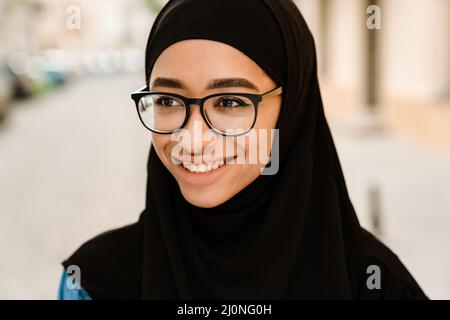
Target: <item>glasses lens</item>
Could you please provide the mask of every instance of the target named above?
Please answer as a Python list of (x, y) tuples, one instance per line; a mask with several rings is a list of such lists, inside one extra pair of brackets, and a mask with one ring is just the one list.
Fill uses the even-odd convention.
[(147, 127), (153, 130), (170, 132), (180, 128), (184, 121), (186, 116), (186, 109), (182, 100), (174, 96), (158, 94), (149, 94), (141, 98), (138, 105), (138, 109), (142, 120)]
[(206, 116), (212, 127), (224, 133), (238, 134), (249, 130), (252, 126), (255, 119), (256, 109), (252, 100), (244, 96), (234, 95), (222, 95), (209, 98), (205, 103), (205, 110)]

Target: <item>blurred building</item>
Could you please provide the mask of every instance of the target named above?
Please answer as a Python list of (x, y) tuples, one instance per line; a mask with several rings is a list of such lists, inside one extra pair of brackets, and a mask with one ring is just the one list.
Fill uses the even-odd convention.
[[(329, 116), (338, 116), (369, 110), (374, 111), (388, 129), (411, 136), (423, 142), (441, 146), (450, 152), (450, 2), (446, 0), (367, 0), (296, 0), (315, 37), (318, 53), (320, 77), (325, 104)], [(374, 13), (367, 8), (371, 5), (378, 5), (381, 28), (370, 30), (367, 26), (367, 19)]]
[(107, 1), (67, 0), (60, 1), (46, 0), (1, 0), (0, 6), (0, 65), (7, 64), (16, 72), (35, 76), (36, 70), (50, 68), (66, 72), (78, 74), (86, 72), (93, 73), (141, 70), (146, 40), (145, 34), (149, 32), (154, 16), (147, 1), (141, 0), (130, 1), (118, 0)]

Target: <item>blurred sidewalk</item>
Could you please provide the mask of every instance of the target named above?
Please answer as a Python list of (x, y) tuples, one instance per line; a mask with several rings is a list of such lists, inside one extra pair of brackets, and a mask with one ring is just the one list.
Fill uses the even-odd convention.
[(104, 230), (135, 221), (145, 205), (146, 166), (150, 137), (140, 123), (129, 93), (142, 86), (143, 76), (115, 75), (78, 80), (51, 94), (13, 105), (10, 116), (0, 130), (0, 299), (55, 299), (61, 270), (60, 262), (83, 242)]
[[(142, 84), (143, 77), (126, 75), (93, 78), (69, 84), (55, 93), (15, 105), (6, 124), (0, 128), (0, 299), (55, 299), (61, 269), (60, 262), (86, 240), (107, 229), (135, 221), (145, 204), (146, 164), (150, 137), (140, 123), (129, 95)], [(380, 237), (401, 258), (427, 294), (432, 298), (450, 298), (450, 167), (450, 156), (386, 133), (360, 130), (361, 119), (344, 121), (332, 120), (330, 124), (347, 182), (350, 196), (363, 226), (371, 229), (369, 216), (367, 191), (370, 184), (374, 183), (380, 187), (383, 232)]]
[(347, 184), (350, 197), (362, 225), (368, 229), (375, 232), (371, 220), (369, 200), (369, 189), (375, 186), (380, 193), (381, 233), (377, 236), (397, 254), (430, 298), (437, 299), (450, 299), (450, 155), (446, 150), (419, 144), (408, 139), (383, 130), (383, 126), (374, 118), (362, 113), (335, 117), (329, 121)]

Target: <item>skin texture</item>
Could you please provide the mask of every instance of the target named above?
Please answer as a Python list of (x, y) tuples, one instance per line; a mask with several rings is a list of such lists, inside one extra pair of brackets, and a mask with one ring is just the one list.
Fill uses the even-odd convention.
[[(190, 117), (185, 128), (191, 135), (190, 142), (186, 139), (174, 140), (172, 135), (152, 133), (152, 141), (157, 154), (164, 165), (176, 180), (185, 199), (192, 204), (199, 207), (210, 208), (222, 204), (248, 185), (260, 175), (263, 162), (256, 163), (249, 161), (249, 152), (250, 144), (246, 138), (245, 143), (235, 138), (226, 138), (218, 134), (214, 134), (216, 140), (211, 140), (211, 136), (202, 135), (208, 128), (201, 115), (199, 106), (192, 105)], [(214, 93), (231, 92), (253, 93), (262, 94), (276, 88), (277, 84), (251, 59), (240, 51), (229, 45), (215, 41), (199, 39), (190, 39), (181, 41), (171, 45), (162, 52), (156, 61), (150, 75), (149, 85), (151, 91), (175, 93), (194, 98), (200, 98)], [(201, 180), (191, 175), (207, 175), (203, 173), (191, 173), (186, 177), (183, 165), (178, 165), (172, 161), (171, 153), (176, 146), (183, 151), (183, 159), (195, 163), (205, 162), (211, 153), (208, 149), (219, 141), (228, 147), (231, 143), (235, 148), (221, 149), (227, 154), (222, 157), (239, 154), (237, 150), (241, 151), (246, 164), (227, 164), (216, 172), (213, 178)], [(268, 132), (275, 127), (280, 111), (282, 99), (282, 95), (271, 97), (259, 103), (258, 115), (254, 129), (267, 129)], [(243, 87), (233, 87), (206, 89), (211, 80), (224, 78), (243, 78), (256, 85), (257, 90)], [(165, 84), (153, 86), (154, 80), (161, 77), (180, 80), (184, 88), (176, 88)], [(270, 154), (271, 144), (270, 136), (265, 150)], [(194, 134), (195, 124), (202, 134)], [(259, 148), (261, 144), (259, 140), (253, 145)]]

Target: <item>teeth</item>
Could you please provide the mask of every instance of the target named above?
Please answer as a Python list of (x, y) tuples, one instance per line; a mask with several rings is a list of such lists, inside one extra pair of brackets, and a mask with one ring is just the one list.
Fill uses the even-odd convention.
[(216, 169), (223, 165), (224, 163), (223, 159), (221, 159), (221, 160), (206, 164), (203, 163), (199, 164), (195, 164), (183, 162), (183, 165), (188, 171), (198, 173), (203, 173), (211, 171)]

